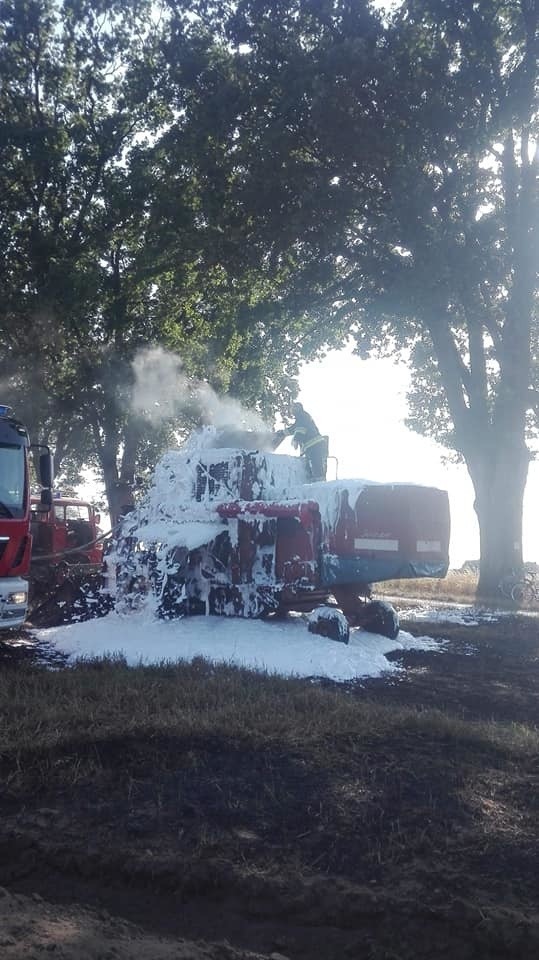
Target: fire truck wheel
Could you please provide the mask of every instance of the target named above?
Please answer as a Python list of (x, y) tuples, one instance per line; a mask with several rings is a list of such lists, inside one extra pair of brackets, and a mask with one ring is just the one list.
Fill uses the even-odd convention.
[(383, 601), (369, 601), (365, 606), (361, 615), (360, 626), (364, 629), (370, 632), (377, 633), (392, 640), (396, 638), (399, 632), (399, 622), (397, 613), (391, 605)]

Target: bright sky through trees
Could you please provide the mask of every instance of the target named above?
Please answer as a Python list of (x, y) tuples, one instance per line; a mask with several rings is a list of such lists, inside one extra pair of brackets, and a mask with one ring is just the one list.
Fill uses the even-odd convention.
[[(466, 560), (479, 558), (479, 536), (473, 504), (473, 489), (465, 466), (442, 462), (446, 451), (439, 445), (407, 429), (404, 424), (406, 413), (405, 395), (410, 376), (406, 363), (383, 359), (361, 360), (349, 350), (329, 352), (325, 359), (305, 365), (300, 375), (301, 401), (314, 418), (320, 430), (330, 438), (330, 454), (338, 459), (339, 478), (361, 478), (386, 482), (415, 482), (447, 489), (450, 497), (452, 524), (450, 563), (454, 569)], [(539, 561), (539, 460), (531, 463), (524, 507), (524, 559)], [(79, 489), (80, 496), (93, 498), (103, 496), (102, 486), (91, 477)], [(280, 453), (296, 453), (288, 439), (279, 448)], [(330, 459), (328, 466), (328, 480), (335, 477), (335, 461)]]
[[(473, 489), (465, 465), (443, 464), (444, 449), (437, 444), (408, 430), (404, 424), (406, 413), (405, 395), (410, 373), (404, 362), (395, 363), (391, 360), (362, 360), (348, 351), (332, 351), (324, 360), (306, 365), (300, 377), (301, 401), (314, 418), (321, 432), (330, 436), (330, 453), (339, 459), (339, 477), (358, 477), (372, 480), (422, 483), (447, 489), (450, 497), (452, 521), (450, 559), (452, 567), (459, 567), (466, 559), (479, 559), (479, 534), (473, 504)], [(524, 507), (524, 560), (539, 561), (539, 461), (531, 462)], [(330, 459), (327, 478), (333, 478), (335, 465)]]

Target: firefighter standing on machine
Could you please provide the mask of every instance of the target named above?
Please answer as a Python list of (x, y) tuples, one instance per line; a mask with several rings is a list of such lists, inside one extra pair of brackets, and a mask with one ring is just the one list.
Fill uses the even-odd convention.
[(292, 406), (292, 412), (295, 418), (293, 423), (282, 431), (282, 436), (292, 436), (293, 445), (300, 450), (300, 454), (306, 458), (310, 481), (322, 481), (326, 479), (328, 448), (328, 436), (322, 436), (312, 417), (306, 412), (301, 403), (295, 402)]

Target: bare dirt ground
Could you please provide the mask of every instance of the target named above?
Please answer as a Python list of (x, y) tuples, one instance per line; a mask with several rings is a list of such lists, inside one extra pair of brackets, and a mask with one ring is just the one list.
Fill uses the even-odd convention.
[[(230, 729), (221, 722), (211, 727), (212, 697), (200, 711), (200, 731), (187, 733), (177, 725), (135, 724), (116, 736), (100, 717), (100, 673), (104, 691), (106, 666), (87, 669), (81, 710), (87, 711), (90, 734), (42, 740), (43, 728), (54, 723), (46, 714), (35, 722), (35, 742), (0, 752), (0, 957), (11, 960), (51, 955), (68, 960), (151, 960), (221, 958), (413, 960), (432, 958), (531, 958), (539, 955), (539, 907), (537, 889), (539, 842), (539, 623), (537, 618), (512, 616), (476, 627), (437, 623), (405, 623), (410, 632), (448, 639), (445, 653), (399, 653), (406, 670), (399, 678), (348, 685), (289, 683), (225, 677), (226, 697), (263, 703), (261, 717)], [(26, 675), (37, 702), (43, 683), (71, 710), (68, 670), (36, 677), (31, 650), (23, 645), (0, 658), (8, 698), (0, 703), (0, 719), (16, 727), (16, 713), (30, 709), (21, 698)], [(189, 688), (213, 689), (215, 674), (199, 663), (189, 673)], [(172, 677), (153, 673), (143, 682), (168, 688)]]

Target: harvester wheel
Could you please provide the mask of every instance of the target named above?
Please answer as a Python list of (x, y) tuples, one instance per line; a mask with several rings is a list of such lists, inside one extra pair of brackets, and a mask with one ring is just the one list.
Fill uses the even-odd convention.
[(347, 644), (349, 642), (350, 630), (348, 621), (342, 611), (337, 608), (329, 606), (319, 606), (312, 611), (308, 616), (308, 628), (309, 632), (340, 642)]
[(357, 619), (358, 625), (370, 632), (379, 634), (392, 640), (396, 638), (399, 632), (399, 621), (397, 613), (391, 605), (383, 601), (376, 600), (366, 603), (363, 607)]

